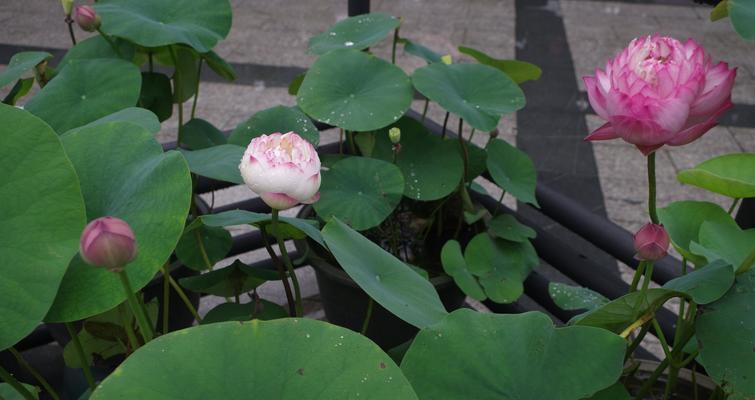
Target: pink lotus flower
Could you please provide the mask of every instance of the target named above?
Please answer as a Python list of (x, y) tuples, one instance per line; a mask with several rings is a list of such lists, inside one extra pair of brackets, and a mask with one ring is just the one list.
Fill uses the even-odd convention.
[(275, 209), (281, 210), (290, 208), (299, 203), (311, 204), (319, 199), (318, 191), (321, 183), (320, 162), (317, 152), (313, 146), (294, 132), (289, 132), (285, 134), (277, 133), (257, 137), (252, 140), (246, 150), (239, 166), (242, 177), (251, 190), (259, 195), (266, 204)]
[(85, 262), (93, 266), (104, 267), (114, 272), (120, 271), (137, 256), (137, 247), (133, 231), (126, 222), (118, 218), (107, 216), (92, 220), (83, 231), (80, 240), (80, 255)]
[(595, 75), (584, 77), (590, 103), (597, 114), (608, 122), (589, 135), (585, 140), (605, 140), (619, 138), (633, 144), (646, 155), (665, 145), (678, 146), (690, 143), (704, 134), (717, 124), (716, 119), (731, 106), (731, 91), (736, 74), (736, 68), (731, 69), (723, 62), (713, 65), (710, 57), (698, 43), (691, 39), (684, 43), (672, 38), (656, 35), (635, 39), (617, 56), (606, 64), (605, 71), (596, 68)]
[(77, 23), (84, 31), (91, 32), (95, 31), (100, 25), (100, 18), (97, 14), (93, 7), (84, 5), (76, 6), (75, 11), (75, 19)]
[(634, 236), (634, 247), (637, 253), (635, 257), (640, 260), (653, 261), (660, 259), (666, 256), (670, 241), (667, 233), (663, 225), (658, 224), (648, 223), (641, 228)]

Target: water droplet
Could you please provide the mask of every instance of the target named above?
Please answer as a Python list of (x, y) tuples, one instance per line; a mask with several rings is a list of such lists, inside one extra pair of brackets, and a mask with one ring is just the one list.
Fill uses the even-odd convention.
[(329, 35), (331, 36), (335, 36), (338, 34), (335, 32), (329, 32)]
[(354, 45), (354, 43), (350, 41), (348, 41), (343, 44), (347, 47), (350, 47)]
[(86, 98), (86, 95), (82, 95), (81, 98), (81, 100), (86, 100), (87, 96)]
[(375, 275), (375, 277), (376, 281), (380, 282), (381, 280), (381, 279), (380, 275)]

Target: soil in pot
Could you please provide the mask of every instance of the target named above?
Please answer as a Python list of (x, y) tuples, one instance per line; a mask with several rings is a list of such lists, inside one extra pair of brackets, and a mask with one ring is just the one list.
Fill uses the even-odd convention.
[[(446, 241), (456, 237), (465, 245), (476, 233), (484, 229), (484, 225), (468, 225), (459, 219), (458, 210), (462, 209), (457, 199), (451, 198), (443, 204), (439, 202), (423, 202), (403, 201), (392, 216), (380, 226), (362, 233), (387, 251), (394, 252), (402, 260), (425, 270), (446, 308), (450, 311), (460, 308), (464, 304), (465, 295), (443, 271), (440, 261), (440, 250)], [(369, 297), (343, 270), (335, 259), (317, 245), (305, 239), (295, 241), (298, 252), (308, 255), (308, 262), (315, 270), (324, 312), (329, 322), (358, 332), (362, 330), (368, 307)], [(375, 302), (366, 335), (381, 347), (387, 350), (403, 344), (415, 336), (418, 329), (399, 319)], [(306, 206), (298, 213), (300, 218), (315, 218), (314, 211), (311, 206)], [(439, 216), (443, 212), (442, 222)]]

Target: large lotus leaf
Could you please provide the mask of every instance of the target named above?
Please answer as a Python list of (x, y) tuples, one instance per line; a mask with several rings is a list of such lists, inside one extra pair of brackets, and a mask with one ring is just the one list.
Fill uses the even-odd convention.
[(516, 60), (497, 59), (492, 57), (481, 51), (469, 47), (459, 46), (458, 48), (459, 52), (469, 55), (482, 64), (497, 68), (506, 74), (517, 83), (522, 83), (526, 81), (539, 79), (543, 71), (537, 66), (527, 62)]
[(438, 103), (446, 110), (459, 116), (474, 128), (487, 132), (495, 129), (501, 116), (524, 107), (525, 103), (524, 94), (516, 83), (504, 73), (493, 67), (480, 64), (457, 64), (447, 65), (443, 63), (433, 63), (416, 70), (412, 76), (412, 82), (417, 90), (429, 99)]
[(735, 30), (743, 38), (749, 40), (755, 40), (755, 2), (752, 0), (727, 0), (728, 4), (728, 12)]
[(320, 199), (314, 204), (314, 208), (320, 218), (327, 221), (330, 217), (335, 216), (341, 219), (356, 230), (365, 230), (376, 226), (383, 222), (393, 211), (399, 203), (404, 192), (404, 178), (399, 168), (388, 162), (376, 159), (360, 157), (349, 157), (337, 162), (327, 171), (323, 172), (320, 190)]
[(479, 301), (487, 300), (487, 296), (475, 277), (471, 273), (468, 268), (462, 252), (460, 243), (455, 240), (449, 240), (444, 245), (440, 254), (443, 269), (447, 274), (453, 278), (456, 284), (466, 295)]
[(375, 301), (389, 311), (406, 322), (419, 328), (424, 328), (440, 321), (447, 313), (433, 285), (410, 267), (336, 218), (334, 218), (322, 229), (322, 234), (328, 247), (344, 271)]
[(44, 120), (59, 133), (81, 126), (118, 111), (136, 105), (141, 87), (141, 77), (138, 67), (128, 62), (116, 59), (96, 59), (77, 62), (67, 66), (25, 105), (26, 109)]
[(186, 159), (192, 172), (199, 175), (232, 183), (240, 184), (244, 183), (238, 167), (244, 154), (245, 148), (237, 145), (229, 144), (224, 144), (198, 150), (190, 151), (180, 150), (183, 155)]
[(140, 399), (164, 400), (247, 399), (309, 400), (322, 399), (337, 400), (370, 399), (414, 400), (416, 396), (407, 380), (391, 358), (366, 338), (350, 330), (319, 321), (307, 319), (282, 319), (274, 321), (226, 322), (204, 325), (175, 332), (156, 339), (134, 353), (105, 380), (92, 395), (91, 400)]
[(735, 284), (723, 298), (702, 308), (702, 313), (696, 320), (696, 336), (700, 345), (700, 355), (698, 359), (705, 368), (706, 372), (720, 384), (726, 392), (731, 394), (727, 399), (738, 400), (747, 400), (755, 398), (755, 341), (755, 313), (753, 309), (755, 302), (755, 269), (737, 276)]
[[(125, 268), (135, 291), (144, 287), (168, 259), (182, 234), (191, 199), (191, 177), (185, 161), (177, 151), (164, 152), (151, 133), (139, 126), (125, 122), (112, 123), (78, 129), (65, 134), (60, 138), (79, 176), (89, 220), (108, 215), (120, 218), (129, 223), (135, 234), (139, 250), (138, 257)], [(110, 309), (127, 299), (117, 275), (105, 269), (92, 267), (84, 263), (80, 257), (75, 257), (69, 266), (55, 301), (45, 320), (55, 322), (72, 321), (88, 317)]]
[(340, 49), (352, 49), (361, 50), (371, 46), (381, 41), (387, 37), (390, 32), (399, 27), (401, 21), (397, 18), (383, 13), (371, 13), (354, 16), (344, 19), (335, 24), (327, 31), (312, 37), (309, 42), (308, 52), (317, 55), (321, 55), (333, 50)]
[(298, 92), (297, 102), (300, 108), (310, 116), (319, 121), (352, 131), (370, 131), (384, 127), (398, 120), (410, 106), (413, 94), (409, 78), (400, 68), (372, 55), (360, 51), (343, 49), (330, 52), (318, 58), (310, 68)]
[(612, 385), (621, 375), (626, 344), (622, 338), (602, 329), (587, 327), (575, 327), (555, 328), (550, 318), (539, 312), (509, 315), (480, 313), (465, 309), (459, 309), (437, 324), (424, 329), (417, 335), (403, 359), (401, 367), (420, 399), (476, 400), (526, 399), (579, 400)]
[(674, 246), (679, 252), (689, 260), (700, 266), (705, 264), (705, 258), (694, 254), (690, 249), (691, 242), (700, 242), (699, 235), (701, 225), (706, 221), (713, 221), (736, 226), (736, 223), (730, 215), (719, 206), (713, 203), (698, 201), (678, 201), (672, 203), (665, 207), (658, 210), (658, 214), (660, 221), (664, 226), (667, 231)]
[(580, 315), (571, 320), (570, 324), (598, 327), (612, 331), (616, 333), (620, 333), (629, 326), (641, 316), (648, 313), (653, 313), (668, 300), (674, 297), (682, 296), (682, 293), (667, 289), (661, 288), (650, 288), (643, 299), (642, 292), (638, 291), (633, 292), (611, 301), (597, 308)]
[(175, 252), (177, 258), (187, 267), (200, 271), (212, 268), (216, 263), (224, 258), (228, 254), (233, 244), (231, 233), (222, 227), (213, 227), (201, 226), (201, 227), (187, 231), (183, 234), (176, 247)]
[(0, 178), (0, 285), (0, 322), (0, 349), (4, 349), (14, 344), (33, 330), (43, 318), (52, 304), (69, 262), (78, 250), (78, 240), (86, 220), (84, 203), (76, 174), (55, 132), (46, 124), (26, 111), (0, 104), (0, 168), (3, 172)]
[(401, 129), (401, 149), (396, 159), (396, 164), (402, 171), (405, 183), (404, 194), (407, 198), (424, 201), (436, 200), (444, 197), (458, 189), (463, 172), (463, 161), (455, 145), (456, 141), (445, 141), (436, 135), (431, 135), (421, 123), (409, 117), (402, 117), (399, 121), (375, 133), (375, 143), (371, 157), (379, 158), (391, 162), (393, 158), (392, 144), (388, 135), (389, 128), (395, 127)]
[(153, 72), (142, 72), (142, 85), (139, 100), (139, 106), (148, 109), (154, 113), (158, 117), (160, 121), (165, 121), (171, 117), (173, 110), (173, 103), (172, 88), (170, 78), (165, 74)]
[(264, 134), (295, 132), (314, 146), (319, 145), (319, 132), (310, 119), (297, 107), (276, 106), (259, 112), (237, 126), (228, 138), (228, 143), (246, 147), (253, 138), (260, 136)]
[(504, 190), (523, 202), (538, 205), (535, 195), (537, 176), (537, 172), (531, 159), (527, 154), (503, 140), (497, 139), (493, 139), (488, 144), (486, 148), (488, 154), (487, 159), (487, 167), (495, 183)]
[(604, 305), (610, 301), (607, 298), (600, 294), (588, 288), (576, 286), (572, 286), (562, 283), (554, 282), (550, 282), (548, 286), (548, 293), (551, 298), (558, 307), (564, 310), (592, 310)]
[(260, 285), (270, 280), (280, 280), (279, 275), (273, 271), (250, 267), (237, 259), (233, 264), (223, 268), (207, 272), (200, 275), (186, 277), (179, 280), (181, 286), (198, 293), (205, 293), (224, 297), (237, 296), (244, 293), (250, 292)]
[(38, 64), (52, 57), (52, 55), (46, 52), (41, 52), (31, 51), (29, 52), (23, 52), (15, 54), (12, 56), (5, 69), (0, 74), (0, 88), (21, 78)]
[(95, 9), (102, 19), (102, 30), (107, 34), (124, 38), (144, 47), (156, 47), (180, 43), (187, 45), (202, 53), (210, 51), (218, 41), (226, 37), (231, 27), (231, 8), (228, 0), (177, 0), (165, 1), (143, 0), (100, 0), (95, 5)]
[(287, 310), (283, 307), (275, 303), (262, 299), (257, 299), (253, 302), (247, 303), (222, 303), (207, 312), (200, 324), (204, 325), (214, 323), (230, 321), (249, 321), (253, 319), (258, 319), (264, 321), (285, 318), (289, 315)]
[(711, 262), (718, 259), (721, 259), (732, 265), (737, 272), (742, 272), (750, 268), (755, 258), (755, 229), (742, 230), (738, 225), (720, 221), (704, 221), (701, 225), (699, 231), (699, 243), (695, 242), (691, 243), (691, 250), (696, 254), (704, 256)]
[(208, 121), (200, 118), (193, 118), (183, 126), (182, 133), (182, 146), (192, 150), (198, 150), (220, 145), (227, 143), (227, 139), (223, 133)]
[(101, 59), (106, 58), (114, 59), (120, 58), (127, 61), (133, 60), (135, 53), (135, 46), (131, 43), (125, 40), (114, 38), (113, 41), (118, 51), (117, 53), (111, 44), (101, 35), (95, 35), (79, 42), (68, 50), (60, 62), (56, 67), (56, 70), (60, 71), (66, 66), (81, 60)]
[(692, 185), (733, 198), (740, 198), (755, 197), (755, 153), (736, 153), (724, 155), (707, 160), (693, 168), (679, 172), (677, 177), (680, 182)]
[[(6, 383), (0, 383), (0, 399), (9, 400), (26, 400), (23, 396), (16, 391), (10, 384)], [(32, 395), (34, 399), (38, 399), (38, 396), (40, 391), (37, 387), (27, 384), (21, 383)]]
[[(242, 210), (233, 210), (215, 214), (211, 214), (200, 216), (186, 228), (186, 233), (203, 225), (210, 227), (222, 227), (226, 226), (250, 224), (260, 228), (269, 225), (271, 219), (271, 215)], [(324, 243), (316, 221), (280, 216), (280, 222), (300, 231), (319, 244), (324, 245)]]
[(87, 124), (82, 127), (90, 127), (117, 121), (123, 121), (132, 123), (141, 126), (154, 134), (159, 132), (161, 127), (160, 122), (155, 114), (148, 110), (136, 107), (129, 107), (116, 112), (96, 120)]
[(487, 296), (492, 300), (499, 303), (510, 303), (518, 299), (523, 292), (523, 283), (533, 268), (538, 265), (539, 259), (530, 241), (516, 242), (495, 238), (486, 233), (481, 233), (472, 238), (464, 251), (464, 257), (469, 271), (478, 278)]
[(664, 284), (663, 288), (686, 293), (698, 304), (707, 304), (719, 299), (727, 292), (734, 282), (734, 270), (731, 264), (721, 260), (716, 260), (705, 266), (685, 275), (673, 279)]
[(425, 46), (405, 38), (400, 38), (398, 42), (404, 44), (404, 51), (408, 53), (416, 56), (421, 58), (427, 62), (428, 64), (442, 61), (441, 55), (437, 53), (431, 49)]

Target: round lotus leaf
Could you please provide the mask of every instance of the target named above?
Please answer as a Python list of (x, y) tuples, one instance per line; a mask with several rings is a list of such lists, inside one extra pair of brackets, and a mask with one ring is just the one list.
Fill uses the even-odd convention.
[(167, 1), (145, 0), (100, 0), (94, 6), (102, 21), (101, 29), (107, 34), (123, 38), (145, 47), (155, 47), (176, 44), (186, 44), (201, 53), (209, 52), (219, 40), (224, 39), (230, 30), (232, 18), (231, 8), (228, 0), (173, 0)]
[(417, 398), (408, 382), (391, 358), (372, 342), (355, 332), (320, 321), (305, 319), (281, 319), (272, 321), (225, 322), (203, 325), (179, 331), (157, 338), (134, 353), (105, 380), (92, 395), (91, 400), (144, 399), (160, 400), (251, 399), (304, 400), (328, 399), (333, 400), (372, 399), (413, 400)]
[(320, 198), (313, 206), (320, 218), (327, 221), (330, 217), (335, 216), (357, 230), (365, 230), (376, 226), (383, 222), (393, 211), (399, 203), (404, 192), (404, 177), (399, 168), (388, 162), (376, 159), (360, 157), (349, 157), (337, 162), (327, 171), (323, 172), (320, 190)]
[(319, 143), (319, 132), (310, 119), (297, 107), (276, 106), (259, 112), (237, 126), (228, 138), (228, 143), (245, 147), (249, 145), (250, 141), (254, 138), (265, 134), (295, 132), (316, 147)]
[(20, 52), (12, 56), (5, 69), (0, 74), (0, 88), (21, 78), (26, 75), (29, 77), (33, 76), (30, 71), (40, 63), (52, 57), (52, 55), (46, 52)]
[(370, 13), (347, 18), (338, 22), (327, 31), (315, 36), (310, 39), (309, 43), (308, 52), (312, 54), (321, 55), (333, 50), (346, 48), (360, 50), (367, 48), (383, 40), (395, 29), (401, 24), (398, 18), (382, 13)]
[(36, 328), (51, 306), (70, 260), (78, 250), (79, 237), (86, 221), (84, 203), (75, 170), (65, 153), (58, 137), (49, 126), (26, 111), (8, 105), (0, 105), (0, 164), (3, 173), (0, 179), (0, 222), (0, 291), (3, 295), (0, 304), (0, 349), (8, 348)]
[(486, 132), (495, 129), (501, 116), (522, 108), (525, 104), (525, 97), (519, 86), (504, 73), (496, 68), (480, 64), (455, 64), (433, 63), (416, 70), (412, 76), (412, 81), (416, 89), (430, 100), (438, 103), (446, 110), (459, 116), (468, 124), (475, 128)]
[(603, 329), (588, 327), (575, 327), (555, 328), (550, 318), (544, 314), (537, 312), (510, 315), (481, 313), (466, 309), (459, 309), (437, 324), (424, 329), (417, 335), (403, 359), (401, 367), (420, 399), (468, 400), (533, 399), (564, 400), (580, 400), (612, 385), (621, 375), (626, 344), (621, 337)]
[(62, 133), (123, 109), (135, 106), (139, 97), (141, 85), (141, 75), (137, 66), (125, 61), (116, 59), (95, 59), (77, 61), (65, 67), (35, 96), (25, 105), (25, 109), (43, 119), (58, 133)]
[(389, 128), (398, 127), (401, 131), (401, 149), (396, 158), (396, 165), (403, 171), (405, 183), (404, 195), (411, 199), (425, 201), (436, 200), (444, 197), (458, 189), (463, 173), (463, 160), (457, 148), (456, 141), (447, 141), (435, 135), (431, 135), (421, 123), (409, 117), (402, 117), (399, 121), (375, 133), (375, 143), (372, 156), (391, 162), (393, 158), (392, 144), (388, 135)]
[[(187, 163), (178, 151), (165, 152), (151, 133), (140, 126), (125, 122), (113, 122), (105, 124), (77, 129), (64, 134), (61, 139), (79, 177), (89, 220), (108, 215), (120, 218), (129, 223), (135, 234), (139, 252), (137, 258), (125, 268), (135, 291), (144, 287), (168, 259), (182, 234), (191, 199), (191, 178)], [(79, 320), (111, 309), (127, 298), (117, 275), (105, 269), (88, 266), (77, 256), (72, 261), (67, 270), (56, 299), (46, 318), (47, 321), (59, 322)]]
[(692, 185), (733, 198), (742, 198), (755, 197), (755, 153), (735, 153), (724, 155), (707, 160), (693, 168), (681, 171), (677, 176), (678, 180), (683, 183)]
[(370, 131), (384, 127), (398, 120), (411, 105), (413, 91), (409, 79), (401, 69), (392, 64), (367, 53), (355, 50), (344, 49), (331, 51), (317, 59), (307, 73), (298, 92), (297, 103), (304, 112), (318, 121), (352, 131)]

